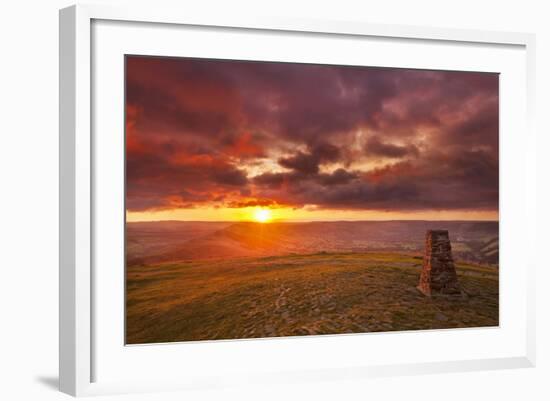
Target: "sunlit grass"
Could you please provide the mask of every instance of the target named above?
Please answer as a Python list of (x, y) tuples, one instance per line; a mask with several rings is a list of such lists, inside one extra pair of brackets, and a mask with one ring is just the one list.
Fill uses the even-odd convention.
[(456, 264), (460, 283), (469, 296), (462, 299), (428, 299), (416, 291), (422, 260), (414, 256), (389, 253), (331, 253), (321, 252), (315, 254), (184, 262), (150, 266), (129, 266), (127, 270), (127, 343), (137, 343), (245, 338), (315, 334), (326, 334), (442, 328), (491, 326), (498, 325), (498, 269), (462, 263)]

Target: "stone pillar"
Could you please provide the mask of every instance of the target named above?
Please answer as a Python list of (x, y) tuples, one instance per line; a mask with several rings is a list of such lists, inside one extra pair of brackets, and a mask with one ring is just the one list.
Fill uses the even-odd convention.
[(418, 288), (421, 292), (427, 296), (438, 295), (460, 295), (461, 293), (453, 260), (451, 250), (451, 246), (447, 230), (428, 230), (426, 234), (425, 247), (425, 253), (423, 263), (423, 268), (420, 277)]

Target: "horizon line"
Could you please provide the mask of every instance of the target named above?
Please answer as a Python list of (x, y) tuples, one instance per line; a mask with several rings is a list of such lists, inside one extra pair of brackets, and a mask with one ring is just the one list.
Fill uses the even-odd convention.
[(134, 223), (158, 223), (162, 222), (201, 223), (250, 223), (267, 225), (277, 223), (332, 223), (345, 222), (349, 223), (370, 222), (496, 222), (500, 222), (500, 219), (492, 220), (494, 219), (432, 219), (391, 219), (351, 220), (347, 219), (331, 220), (292, 220), (288, 219), (282, 220), (273, 220), (264, 223), (253, 220), (188, 220), (167, 219), (163, 220), (141, 220), (131, 221), (125, 220), (125, 223), (129, 224)]

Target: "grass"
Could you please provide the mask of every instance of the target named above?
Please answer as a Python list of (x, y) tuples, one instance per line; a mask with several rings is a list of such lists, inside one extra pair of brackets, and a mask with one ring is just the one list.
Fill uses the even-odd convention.
[(458, 262), (457, 271), (461, 285), (468, 296), (461, 298), (427, 298), (416, 290), (422, 262), (418, 257), (389, 253), (322, 253), (317, 254), (224, 260), (196, 261), (148, 266), (134, 265), (127, 268), (127, 344), (307, 335), (446, 328), (498, 326), (498, 269)]

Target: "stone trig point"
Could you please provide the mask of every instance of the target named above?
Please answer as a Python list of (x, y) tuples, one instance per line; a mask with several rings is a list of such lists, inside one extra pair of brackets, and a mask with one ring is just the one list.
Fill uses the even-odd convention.
[(449, 235), (447, 230), (428, 230), (426, 234), (425, 247), (425, 253), (423, 263), (423, 268), (420, 277), (418, 288), (421, 292), (427, 296), (438, 295), (461, 295), (461, 290), (458, 281), (451, 250)]

